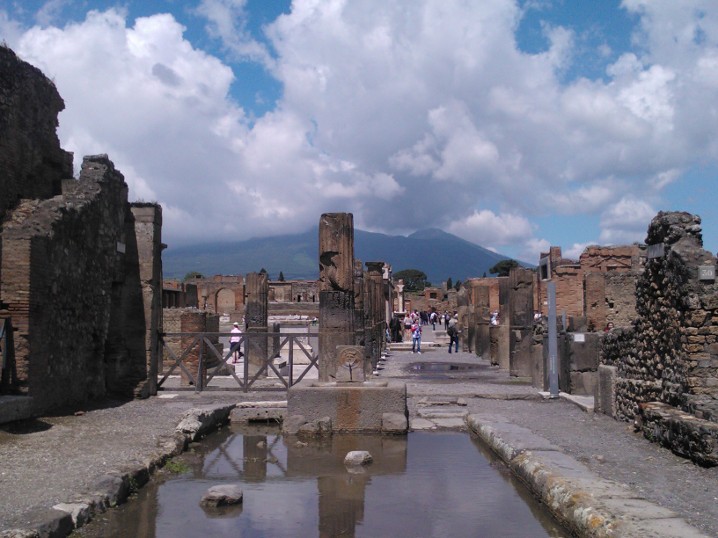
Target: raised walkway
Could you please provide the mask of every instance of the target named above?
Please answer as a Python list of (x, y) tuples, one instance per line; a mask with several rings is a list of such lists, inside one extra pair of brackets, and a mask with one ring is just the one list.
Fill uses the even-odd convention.
[[(509, 378), (508, 374), (469, 353), (448, 354), (446, 348), (436, 348), (430, 353), (393, 352), (384, 362), (378, 376), (402, 379), (407, 383), (411, 428), (418, 430), (448, 429), (474, 430), (549, 507), (559, 512), (582, 536), (718, 536), (718, 468), (703, 469), (642, 438), (631, 426), (602, 415), (587, 412), (573, 402), (563, 399), (549, 400), (530, 387), (526, 381)], [(71, 414), (47, 417), (0, 431), (0, 537), (66, 535), (76, 521), (121, 500), (132, 486), (142, 485), (153, 468), (196, 436), (201, 421), (185, 420), (181, 433), (176, 428), (188, 409), (218, 409), (221, 416), (240, 401), (285, 400), (284, 392), (167, 392), (148, 400), (112, 404)], [(432, 339), (430, 328), (425, 330), (424, 343)], [(205, 417), (212, 424), (212, 414)]]

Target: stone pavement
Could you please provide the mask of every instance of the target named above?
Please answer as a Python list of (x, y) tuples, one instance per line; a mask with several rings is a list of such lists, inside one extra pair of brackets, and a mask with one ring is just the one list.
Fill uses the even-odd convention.
[[(718, 536), (718, 467), (705, 470), (636, 435), (630, 425), (587, 411), (565, 399), (547, 400), (528, 385), (469, 353), (449, 354), (441, 347), (425, 353), (393, 352), (383, 363), (378, 377), (402, 379), (407, 383), (411, 427), (416, 430), (450, 429), (471, 430), (481, 437), (534, 492), (582, 536)], [(107, 403), (101, 407), (40, 419), (0, 431), (0, 536), (63, 536), (73, 527), (73, 515), (77, 522), (122, 500), (132, 488), (143, 485), (152, 470), (202, 432), (199, 426), (216, 427), (215, 421), (239, 402), (287, 399), (283, 391), (239, 392), (208, 391), (203, 393), (168, 391), (148, 400)], [(193, 408), (219, 410), (216, 414), (185, 419), (180, 432), (176, 429), (184, 413)], [(429, 326), (422, 347), (427, 349), (432, 336)], [(15, 532), (9, 529), (24, 529), (30, 533)]]

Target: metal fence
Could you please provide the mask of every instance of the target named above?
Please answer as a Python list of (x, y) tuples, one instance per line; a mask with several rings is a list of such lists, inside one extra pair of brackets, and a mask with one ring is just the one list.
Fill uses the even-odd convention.
[[(238, 389), (247, 392), (260, 380), (264, 378), (271, 370), (286, 389), (302, 381), (312, 368), (318, 369), (318, 354), (314, 352), (309, 344), (310, 339), (318, 339), (318, 333), (282, 334), (274, 332), (250, 332), (239, 335), (228, 332), (181, 332), (177, 333), (158, 333), (159, 358), (166, 367), (169, 361), (169, 367), (158, 383), (158, 388), (163, 386), (175, 372), (180, 373), (185, 382), (183, 387), (192, 386), (198, 392), (211, 388), (222, 388), (216, 379), (232, 379)], [(241, 368), (239, 375), (230, 361), (237, 350), (244, 349)], [(239, 336), (239, 342), (226, 346), (219, 340)], [(297, 349), (300, 355), (307, 364), (296, 364), (295, 353)], [(295, 373), (295, 366), (306, 366)]]

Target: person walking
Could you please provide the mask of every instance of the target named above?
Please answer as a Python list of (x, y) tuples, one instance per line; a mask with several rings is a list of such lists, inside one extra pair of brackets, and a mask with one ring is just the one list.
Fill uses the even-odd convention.
[(238, 361), (243, 355), (240, 349), (241, 345), (241, 338), (242, 332), (238, 322), (235, 322), (231, 331), (230, 341), (230, 351), (233, 358), (232, 363), (237, 363)]
[(415, 353), (421, 354), (420, 345), (421, 347), (421, 340), (422, 328), (421, 324), (420, 319), (417, 319), (411, 327), (412, 331), (412, 352)]
[(449, 346), (449, 353), (452, 353), (452, 343), (454, 346), (455, 352), (458, 353), (459, 330), (458, 325), (458, 315), (454, 313), (454, 316), (449, 320), (448, 324), (447, 333), (450, 337)]

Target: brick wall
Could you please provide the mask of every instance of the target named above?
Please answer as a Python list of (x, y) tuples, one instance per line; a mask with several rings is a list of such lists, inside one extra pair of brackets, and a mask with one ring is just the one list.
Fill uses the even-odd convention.
[[(14, 323), (18, 328), (16, 350), (20, 390), (33, 396), (38, 406), (46, 409), (54, 405), (74, 403), (101, 396), (116, 388), (110, 383), (115, 377), (106, 377), (105, 354), (107, 342), (123, 348), (107, 358), (112, 361), (120, 357), (131, 365), (118, 374), (138, 373), (131, 363), (145, 364), (143, 340), (134, 340), (131, 332), (109, 340), (112, 301), (124, 279), (126, 253), (119, 252), (118, 245), (128, 245), (126, 221), (128, 217), (127, 188), (123, 178), (106, 156), (85, 157), (79, 180), (67, 185), (67, 193), (47, 200), (23, 201), (4, 224), (2, 233), (3, 243), (2, 301), (7, 303)], [(143, 312), (139, 310), (136, 317), (143, 321)]]

